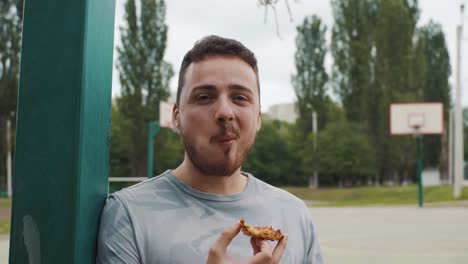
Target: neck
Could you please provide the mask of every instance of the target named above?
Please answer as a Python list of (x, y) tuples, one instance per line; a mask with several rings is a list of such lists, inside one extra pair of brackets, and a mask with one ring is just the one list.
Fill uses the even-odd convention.
[(197, 190), (208, 193), (214, 194), (227, 195), (231, 195), (236, 194), (242, 192), (246, 188), (247, 182), (247, 176), (242, 175), (239, 168), (232, 174), (227, 176), (207, 175), (202, 172), (195, 166), (193, 164), (187, 156), (186, 156), (183, 162), (174, 170), (172, 172), (175, 176), (188, 185)]

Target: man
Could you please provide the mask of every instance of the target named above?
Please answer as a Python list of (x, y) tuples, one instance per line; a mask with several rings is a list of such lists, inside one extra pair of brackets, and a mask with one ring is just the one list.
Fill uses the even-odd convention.
[[(261, 125), (260, 92), (257, 63), (253, 53), (237, 41), (214, 36), (202, 38), (185, 56), (180, 69), (176, 104), (173, 110), (173, 123), (180, 133), (185, 149), (184, 160), (180, 166), (161, 175), (115, 193), (110, 196), (103, 211), (98, 242), (97, 263), (207, 263), (211, 264), (226, 263), (305, 263), (323, 264), (314, 224), (307, 208), (302, 201), (288, 193), (265, 183), (247, 173), (241, 172), (241, 167), (254, 144), (256, 134)], [(239, 234), (240, 228), (238, 221), (243, 216), (248, 223), (256, 225), (270, 225), (287, 234), (277, 243)]]

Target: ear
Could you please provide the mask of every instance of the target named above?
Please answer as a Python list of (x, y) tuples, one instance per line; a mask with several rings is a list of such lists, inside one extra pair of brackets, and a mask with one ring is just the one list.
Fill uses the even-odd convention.
[(260, 130), (262, 121), (261, 118), (261, 112), (260, 110), (257, 118), (257, 132)]
[(173, 107), (172, 116), (172, 125), (174, 129), (179, 130), (180, 126), (180, 113), (178, 105), (175, 103)]

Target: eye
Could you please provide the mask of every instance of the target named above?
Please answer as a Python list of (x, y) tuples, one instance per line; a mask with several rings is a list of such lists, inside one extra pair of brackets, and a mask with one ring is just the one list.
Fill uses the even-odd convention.
[(247, 97), (243, 95), (237, 95), (233, 96), (233, 99), (236, 101), (249, 101), (248, 97)]
[(197, 96), (196, 96), (195, 100), (197, 101), (195, 102), (202, 103), (206, 103), (210, 102), (213, 98), (211, 95), (205, 94), (201, 94)]

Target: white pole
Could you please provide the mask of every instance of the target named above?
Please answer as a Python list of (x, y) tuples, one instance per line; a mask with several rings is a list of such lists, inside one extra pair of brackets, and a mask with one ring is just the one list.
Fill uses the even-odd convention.
[[(307, 106), (311, 111), (311, 119), (312, 133), (314, 133), (314, 111), (312, 105), (308, 103)], [(309, 176), (309, 188), (315, 188), (315, 170), (314, 173), (312, 176)], [(314, 153), (315, 151), (315, 137), (314, 140), (313, 144)], [(315, 155), (315, 153), (313, 154)], [(315, 167), (315, 164), (314, 165)]]
[(449, 150), (448, 163), (449, 184), (454, 184), (454, 180), (453, 163), (454, 165), (453, 157), (454, 145), (453, 147), (454, 139), (454, 112), (452, 108), (449, 112), (449, 128), (448, 133), (449, 141), (448, 152)]
[(7, 119), (6, 142), (7, 152), (6, 166), (7, 170), (7, 195), (8, 197), (12, 197), (12, 172), (11, 145), (11, 122), (9, 116)]
[[(318, 129), (317, 124), (317, 112), (315, 111), (314, 110), (312, 114), (313, 122), (313, 126), (314, 144), (314, 152), (316, 152), (317, 146), (317, 133)], [(314, 171), (314, 187), (317, 188), (318, 188), (318, 176), (317, 167)]]
[[(317, 139), (317, 114), (313, 107), (310, 103), (307, 103), (307, 109), (308, 107), (311, 111), (312, 117), (311, 122), (312, 120), (311, 126), (312, 124), (313, 142), (313, 148), (314, 152), (316, 151)], [(316, 169), (315, 169), (312, 176), (309, 177), (309, 188), (317, 188), (318, 186), (318, 175)], [(316, 166), (316, 164), (313, 165)]]
[(462, 50), (461, 46), (463, 18), (463, 5), (461, 5), (461, 24), (457, 28), (457, 57), (456, 80), (456, 91), (455, 114), (455, 133), (454, 146), (455, 150), (454, 157), (455, 155), (454, 164), (454, 185), (453, 194), (454, 198), (460, 198), (463, 181), (464, 164), (463, 141), (463, 120), (461, 103), (462, 95), (461, 72), (461, 56)]

